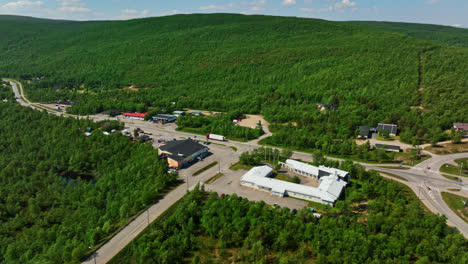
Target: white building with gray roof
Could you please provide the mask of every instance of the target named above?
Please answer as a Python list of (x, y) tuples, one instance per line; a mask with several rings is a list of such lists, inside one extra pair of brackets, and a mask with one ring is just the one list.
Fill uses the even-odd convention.
[[(260, 166), (258, 167), (254, 167), (241, 177), (241, 185), (269, 192), (280, 197), (289, 196), (333, 206), (336, 200), (338, 200), (347, 184), (348, 183), (339, 176), (346, 172), (339, 170), (344, 173), (335, 173), (320, 177), (318, 188), (289, 182), (271, 178), (273, 170), (267, 166)], [(318, 172), (320, 168), (315, 167)]]

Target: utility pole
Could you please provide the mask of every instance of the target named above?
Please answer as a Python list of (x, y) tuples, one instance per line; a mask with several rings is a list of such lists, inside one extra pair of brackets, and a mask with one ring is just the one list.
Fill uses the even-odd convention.
[(188, 173), (186, 177), (187, 179), (186, 178), (187, 185), (187, 193), (189, 190), (189, 177)]

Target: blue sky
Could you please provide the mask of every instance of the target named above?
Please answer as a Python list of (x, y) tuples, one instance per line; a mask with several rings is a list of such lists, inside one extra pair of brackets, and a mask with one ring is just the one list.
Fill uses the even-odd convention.
[(220, 12), (250, 14), (259, 14), (318, 18), (330, 20), (367, 20), (412, 22), (437, 24), (468, 27), (468, 0), (172, 0), (168, 1), (158, 0), (0, 0), (0, 14), (26, 15), (46, 18), (79, 20), (128, 19), (143, 17), (161, 16), (184, 13), (215, 13)]

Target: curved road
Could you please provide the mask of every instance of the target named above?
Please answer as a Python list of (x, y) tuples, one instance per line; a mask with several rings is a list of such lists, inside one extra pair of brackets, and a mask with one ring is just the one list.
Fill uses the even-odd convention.
[[(454, 226), (468, 239), (468, 224), (458, 217), (446, 204), (443, 200), (440, 192), (452, 188), (457, 189), (461, 187), (455, 182), (444, 178), (439, 172), (440, 167), (445, 163), (451, 162), (455, 159), (468, 157), (468, 153), (463, 153), (448, 155), (436, 155), (431, 153), (433, 157), (415, 166), (408, 170), (384, 168), (371, 164), (360, 163), (368, 169), (372, 169), (383, 173), (387, 172), (402, 177), (408, 181), (404, 181), (384, 175), (383, 176), (396, 180), (410, 187), (417, 195), (420, 200), (434, 213), (447, 216), (447, 224)], [(181, 198), (186, 192), (187, 187), (185, 184), (176, 188), (147, 210), (137, 217), (106, 243), (97, 250), (97, 254), (90, 257), (84, 263), (92, 264), (96, 259), (96, 263), (106, 263), (122, 249), (135, 237), (144, 230), (147, 224), (155, 219), (175, 202)], [(193, 134), (176, 131), (174, 126), (156, 126), (151, 123), (136, 120), (126, 119), (120, 119), (126, 126), (133, 127), (140, 127), (146, 131), (150, 131), (155, 133), (162, 132), (170, 132), (171, 137), (182, 137), (193, 136)], [(53, 114), (81, 118), (86, 117), (67, 114), (46, 107), (40, 104), (30, 102), (24, 95), (23, 86), (18, 82), (9, 80), (19, 104), (39, 110), (45, 110)], [(244, 151), (251, 151), (255, 148), (259, 148), (258, 139), (248, 142), (237, 142), (235, 141), (223, 142), (224, 145), (236, 147), (240, 153)], [(310, 154), (301, 152), (293, 152), (293, 158), (299, 159), (311, 162), (312, 158)], [(190, 189), (203, 179), (200, 174), (199, 176), (190, 178)], [(109, 116), (99, 115), (86, 116), (96, 121), (109, 119)], [(271, 134), (266, 128), (263, 138)], [(225, 163), (223, 169), (228, 170), (229, 164)], [(185, 179), (186, 175), (181, 175), (182, 179)], [(334, 158), (328, 158), (330, 159), (341, 160)]]

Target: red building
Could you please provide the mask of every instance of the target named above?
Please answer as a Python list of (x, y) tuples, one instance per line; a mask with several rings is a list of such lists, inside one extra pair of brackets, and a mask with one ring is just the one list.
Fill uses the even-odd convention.
[(145, 115), (146, 117), (147, 112), (145, 113), (134, 113), (126, 112), (128, 113), (123, 113), (122, 115), (127, 118), (140, 120), (144, 120)]

